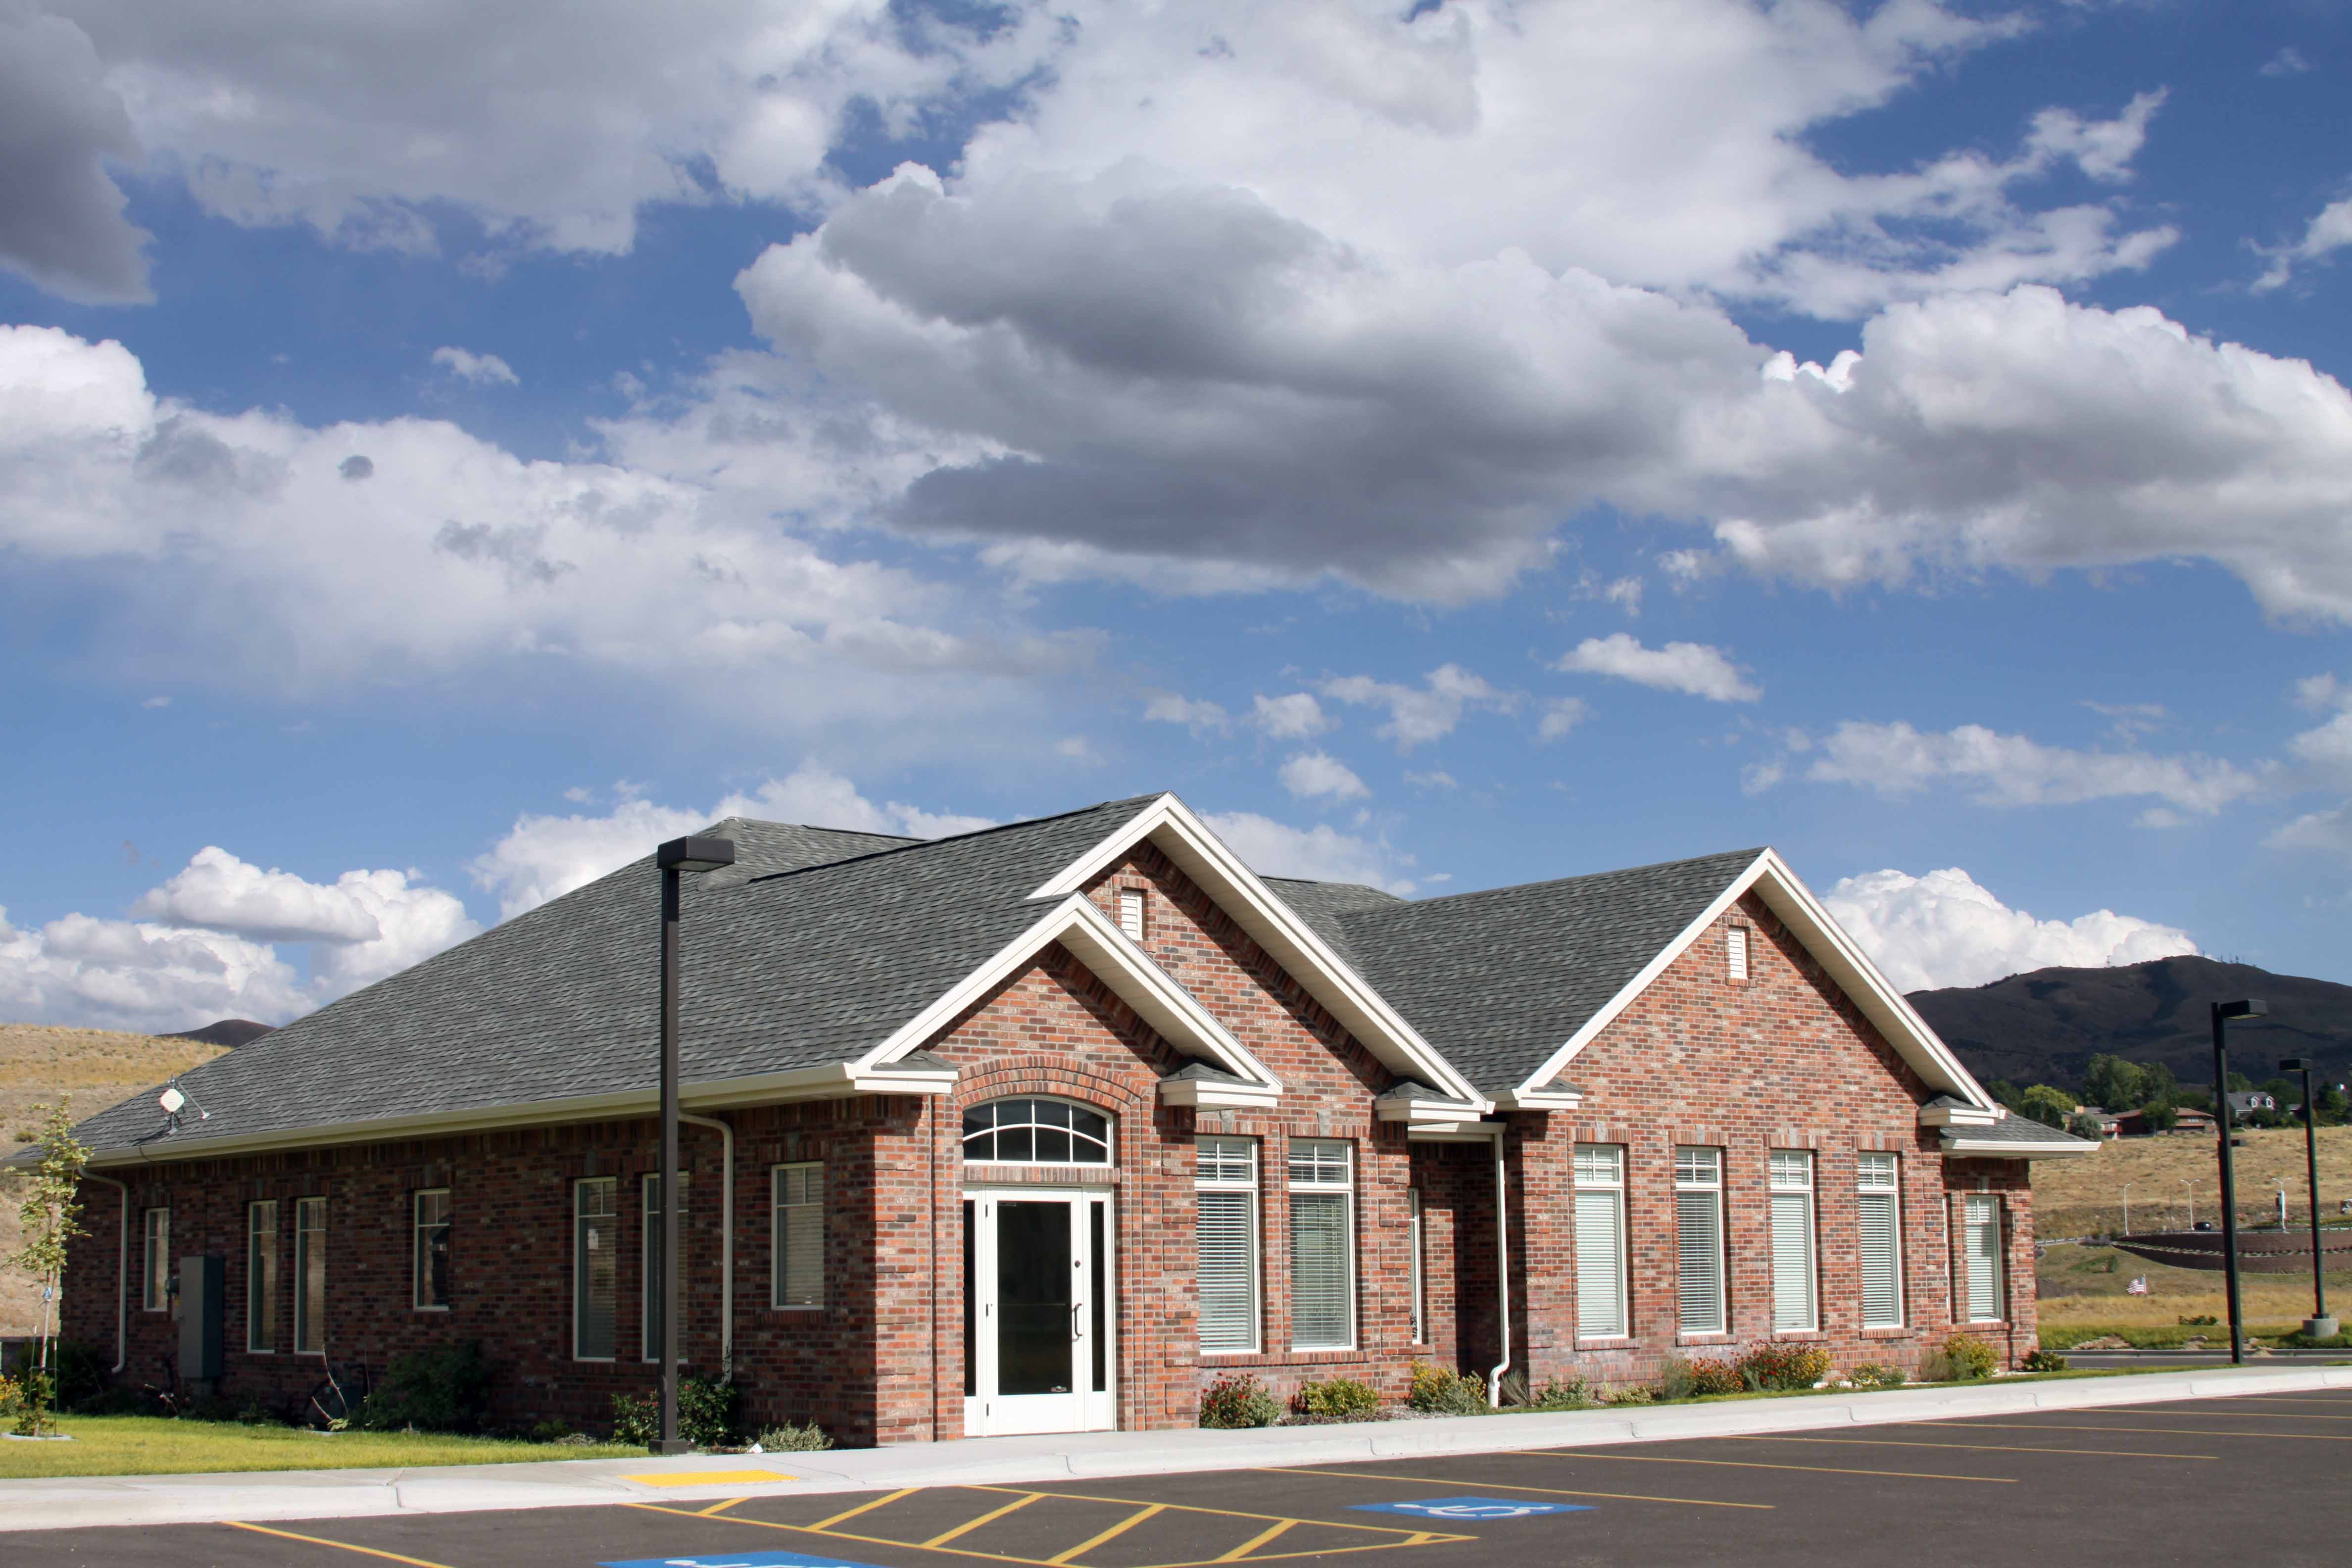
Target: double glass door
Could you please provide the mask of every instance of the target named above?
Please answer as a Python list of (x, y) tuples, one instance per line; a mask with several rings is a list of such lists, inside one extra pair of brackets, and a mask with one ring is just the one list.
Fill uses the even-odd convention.
[(1115, 1426), (1115, 1258), (1109, 1192), (1022, 1189), (968, 1192), (963, 1203), (965, 1432), (971, 1436), (1110, 1429)]

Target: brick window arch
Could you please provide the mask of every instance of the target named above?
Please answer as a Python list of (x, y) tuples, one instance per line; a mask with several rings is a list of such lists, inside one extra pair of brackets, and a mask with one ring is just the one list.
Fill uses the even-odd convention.
[(1112, 1163), (1112, 1121), (1107, 1113), (1075, 1101), (1042, 1096), (1020, 1096), (992, 1100), (970, 1108), (963, 1113), (962, 1156), (969, 1163), (1107, 1166)]

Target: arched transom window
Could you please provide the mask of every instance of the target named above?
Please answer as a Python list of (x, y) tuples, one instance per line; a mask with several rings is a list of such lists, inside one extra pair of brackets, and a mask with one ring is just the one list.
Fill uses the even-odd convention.
[(1022, 1098), (995, 1100), (968, 1110), (964, 1114), (963, 1157), (968, 1162), (1104, 1165), (1110, 1163), (1109, 1122), (1106, 1116), (1084, 1107), (1055, 1100)]

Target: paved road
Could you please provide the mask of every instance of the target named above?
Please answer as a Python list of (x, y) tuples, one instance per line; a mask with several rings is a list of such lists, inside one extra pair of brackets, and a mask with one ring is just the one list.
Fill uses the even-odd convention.
[(1524, 1563), (1739, 1563), (1814, 1568), (1925, 1561), (1973, 1564), (2340, 1564), (2352, 1560), (2352, 1496), (2341, 1480), (2352, 1453), (2352, 1390), (2096, 1408), (1731, 1438), (1018, 1486), (947, 1486), (880, 1492), (291, 1522), (59, 1531), (0, 1536), (0, 1563), (120, 1568), (359, 1568), (389, 1562), (416, 1568), (951, 1568), (985, 1562), (1027, 1568), (1205, 1568), (1298, 1559), (1366, 1558), (1360, 1568), (1505, 1568)]

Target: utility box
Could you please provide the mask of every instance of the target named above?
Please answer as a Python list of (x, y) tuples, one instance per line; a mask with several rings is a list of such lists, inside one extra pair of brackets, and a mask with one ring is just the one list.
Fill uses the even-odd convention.
[(186, 1255), (180, 1259), (180, 1320), (179, 1377), (184, 1382), (217, 1379), (224, 1373), (225, 1259), (215, 1256)]

